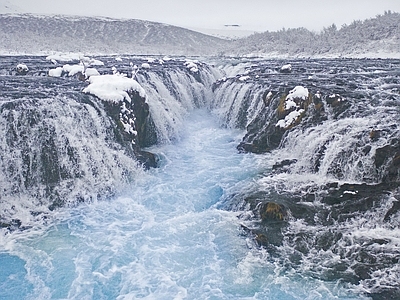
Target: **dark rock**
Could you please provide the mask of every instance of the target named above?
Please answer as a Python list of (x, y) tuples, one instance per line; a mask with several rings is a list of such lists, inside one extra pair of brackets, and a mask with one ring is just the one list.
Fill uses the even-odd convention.
[(267, 202), (261, 206), (259, 211), (261, 219), (264, 222), (268, 222), (285, 221), (287, 218), (287, 213), (286, 208), (282, 205), (272, 202)]
[(395, 139), (392, 143), (380, 148), (376, 149), (374, 161), (375, 165), (377, 169), (383, 171), (382, 181), (386, 183), (393, 182), (398, 182), (400, 175), (400, 143)]
[(272, 168), (274, 169), (272, 170), (284, 169), (284, 168), (293, 164), (297, 162), (297, 159), (288, 159), (284, 160), (280, 162), (274, 164)]
[[(148, 136), (156, 132), (148, 130), (149, 114), (149, 106), (144, 98), (141, 97), (137, 91), (129, 91), (128, 93), (131, 99), (131, 103), (125, 99), (122, 104), (113, 102), (103, 101), (104, 105), (109, 116), (113, 119), (117, 126), (115, 133), (117, 140), (124, 148), (126, 152), (137, 159), (146, 168), (157, 167), (157, 157), (153, 154), (149, 152), (141, 150), (141, 147), (148, 146), (148, 141), (152, 139), (155, 140), (157, 139)], [(125, 126), (131, 127), (133, 130), (127, 130)]]
[(368, 294), (368, 296), (372, 298), (372, 300), (396, 300), (400, 299), (400, 289), (396, 288), (381, 288), (383, 289), (379, 289), (373, 292)]
[(384, 218), (384, 221), (389, 221), (391, 217), (392, 216), (398, 212), (399, 212), (400, 208), (400, 201), (395, 201), (394, 203), (393, 201), (392, 207), (389, 209)]
[(269, 244), (269, 240), (265, 234), (261, 233), (255, 235), (255, 240), (259, 246), (268, 246)]

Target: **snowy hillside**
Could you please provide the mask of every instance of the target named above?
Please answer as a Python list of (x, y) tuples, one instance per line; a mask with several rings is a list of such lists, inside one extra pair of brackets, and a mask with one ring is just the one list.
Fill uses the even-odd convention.
[(226, 55), (241, 56), (286, 57), (339, 57), (343, 56), (350, 57), (378, 57), (382, 58), (389, 57), (396, 58), (400, 57), (400, 14), (388, 11), (383, 15), (378, 15), (377, 17), (363, 21), (355, 21), (349, 25), (345, 25), (338, 29), (334, 23), (332, 25), (318, 33), (310, 31), (304, 28), (289, 29), (285, 29), (275, 32), (271, 32), (257, 33), (249, 37), (236, 41), (230, 48), (225, 51)]
[(4, 54), (11, 53), (21, 53), (36, 54), (50, 51), (73, 52), (81, 52), (94, 54), (103, 53), (123, 53), (140, 54), (203, 55), (216, 54), (222, 47), (226, 47), (228, 41), (189, 30), (164, 24), (139, 20), (119, 20), (107, 18), (52, 16), (22, 15), (2, 14), (0, 18), (0, 52)]
[[(58, 16), (42, 16), (26, 14), (2, 14), (0, 9), (0, 54), (46, 54), (50, 52), (78, 52), (88, 54), (109, 54), (198, 55), (218, 55), (275, 58), (311, 57), (318, 58), (324, 57), (385, 58), (400, 58), (400, 13), (387, 12), (374, 18), (362, 21), (355, 21), (349, 25), (344, 25), (339, 29), (333, 24), (319, 32), (313, 32), (303, 28), (285, 29), (275, 32), (256, 33), (248, 37), (236, 36), (237, 40), (229, 40), (212, 36), (216, 34), (209, 31), (204, 33), (165, 24), (139, 20), (121, 20), (106, 18)], [(4, 5), (0, 3), (9, 12), (13, 11), (11, 4), (6, 0)]]

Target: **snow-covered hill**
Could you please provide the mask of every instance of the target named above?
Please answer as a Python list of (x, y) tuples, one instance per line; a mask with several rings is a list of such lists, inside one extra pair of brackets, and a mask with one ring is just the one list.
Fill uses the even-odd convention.
[[(78, 52), (88, 54), (130, 54), (163, 55), (216, 55), (275, 58), (285, 58), (308, 57), (321, 58), (325, 57), (386, 58), (400, 58), (400, 14), (389, 11), (374, 18), (362, 21), (356, 21), (339, 29), (333, 24), (319, 32), (313, 32), (304, 28), (290, 29), (285, 29), (275, 32), (256, 33), (247, 37), (236, 36), (237, 40), (229, 40), (209, 35), (214, 34), (209, 31), (205, 34), (199, 32), (170, 25), (140, 20), (127, 20), (93, 17), (45, 16), (26, 14), (0, 14), (0, 54), (47, 54), (51, 52)], [(10, 10), (11, 4), (5, 0), (0, 4)]]
[(152, 54), (191, 55), (211, 55), (216, 53), (227, 46), (228, 41), (186, 29), (165, 24), (139, 20), (121, 20), (106, 18), (59, 16), (42, 16), (26, 14), (1, 14), (0, 19), (0, 52), (4, 54), (21, 53), (32, 54), (45, 53), (50, 51), (69, 52), (81, 52), (93, 54), (107, 53)]
[(349, 25), (345, 25), (338, 29), (334, 23), (332, 25), (318, 33), (310, 31), (304, 28), (289, 29), (272, 32), (257, 33), (249, 37), (237, 41), (230, 46), (224, 53), (228, 55), (238, 56), (287, 57), (354, 57), (359, 58), (363, 57), (400, 58), (400, 14), (388, 11), (383, 15), (379, 15), (374, 18), (361, 21), (355, 21)]

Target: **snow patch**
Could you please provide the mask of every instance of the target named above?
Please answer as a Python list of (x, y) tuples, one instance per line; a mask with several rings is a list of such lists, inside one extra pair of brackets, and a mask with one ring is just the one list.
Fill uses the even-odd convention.
[(285, 119), (279, 120), (275, 126), (278, 127), (282, 128), (286, 128), (292, 125), (301, 115), (304, 111), (304, 109), (301, 109), (297, 111), (293, 111), (286, 116)]
[(296, 86), (295, 88), (289, 91), (289, 95), (286, 97), (286, 101), (293, 101), (296, 99), (306, 100), (308, 98), (309, 94), (308, 89), (302, 86)]
[(136, 80), (127, 77), (120, 74), (115, 74), (113, 75), (107, 75), (93, 76), (88, 79), (90, 84), (82, 92), (87, 93), (94, 95), (99, 98), (105, 101), (116, 102), (120, 102), (125, 99), (129, 102), (131, 102), (131, 98), (127, 92), (132, 90), (133, 91), (137, 91), (141, 97), (146, 98), (146, 94), (143, 88), (139, 84)]
[(239, 77), (239, 81), (242, 81), (243, 82), (250, 79), (250, 76), (246, 75), (247, 76), (243, 76)]
[(189, 72), (196, 73), (199, 71), (198, 66), (196, 63), (197, 63), (197, 61), (187, 60), (184, 63), (185, 66), (187, 66), (185, 67), (191, 71)]
[(141, 66), (143, 69), (150, 69), (151, 68), (149, 63), (142, 63)]
[(50, 69), (48, 73), (49, 76), (52, 77), (61, 77), (63, 70), (64, 70), (63, 67), (58, 67), (54, 69)]

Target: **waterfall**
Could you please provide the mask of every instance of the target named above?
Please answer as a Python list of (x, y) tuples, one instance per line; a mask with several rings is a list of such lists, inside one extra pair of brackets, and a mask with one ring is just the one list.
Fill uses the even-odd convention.
[[(1, 217), (3, 226), (28, 226), (32, 221), (43, 219), (43, 215), (58, 207), (108, 198), (119, 193), (125, 186), (139, 177), (142, 172), (138, 157), (148, 158), (149, 154), (141, 151), (138, 147), (149, 146), (158, 143), (167, 143), (178, 138), (183, 119), (194, 108), (207, 107), (212, 96), (211, 85), (218, 73), (205, 64), (197, 63), (199, 71), (194, 72), (186, 67), (184, 60), (172, 60), (163, 64), (153, 63), (151, 68), (141, 68), (135, 77), (147, 94), (146, 98), (150, 111), (148, 116), (143, 112), (138, 115), (137, 106), (144, 101), (138, 95), (131, 98), (134, 103), (124, 100), (120, 109), (118, 102), (104, 101), (81, 91), (88, 85), (68, 75), (69, 66), (65, 75), (56, 78), (43, 76), (54, 66), (42, 58), (29, 58), (25, 59), (32, 69), (26, 76), (17, 76), (11, 64), (14, 58), (6, 58), (4, 65), (10, 69), (9, 73), (2, 71), (5, 81), (1, 97), (0, 140), (1, 161), (0, 176), (2, 187), (0, 202), (2, 206)], [(105, 64), (96, 67), (103, 74), (118, 72), (130, 76), (132, 64), (141, 65), (143, 58), (126, 58), (124, 62), (117, 61), (112, 57), (104, 57)], [(129, 118), (133, 118), (137, 124), (129, 124)], [(127, 128), (132, 126), (136, 127), (131, 134)], [(135, 130), (140, 136), (136, 136)]]
[[(40, 57), (5, 57), (0, 68), (2, 94), (0, 100), (0, 262), (7, 267), (0, 274), (0, 298), (43, 299), (132, 299), (136, 298), (159, 299), (245, 299), (366, 299), (399, 298), (398, 288), (400, 141), (398, 114), (400, 61), (394, 60), (293, 60), (285, 71), (288, 61), (242, 60), (214, 58), (207, 64), (196, 60), (128, 56), (124, 57), (100, 57), (101, 62), (80, 58), (107, 78), (122, 79), (129, 87), (127, 91), (114, 90), (103, 98), (94, 92), (85, 75), (86, 65), (63, 66)], [(29, 67), (26, 75), (18, 74), (16, 59)], [(67, 75), (76, 68), (79, 79)]]

